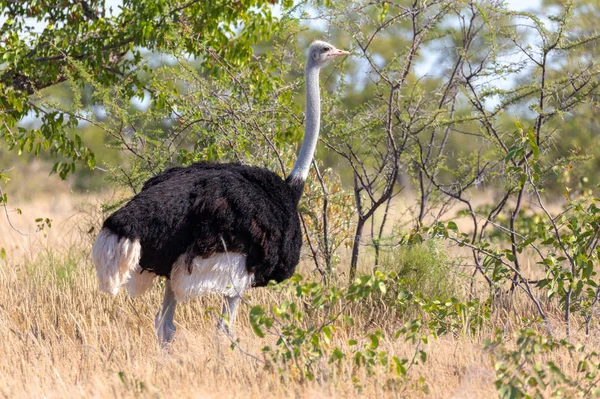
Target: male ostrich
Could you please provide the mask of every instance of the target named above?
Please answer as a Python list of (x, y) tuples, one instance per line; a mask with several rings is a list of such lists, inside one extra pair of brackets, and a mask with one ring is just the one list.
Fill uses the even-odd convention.
[(233, 325), (241, 295), (247, 288), (265, 286), (271, 279), (279, 283), (292, 275), (299, 260), (302, 238), (297, 208), (315, 151), (319, 134), (320, 114), (319, 71), (331, 58), (350, 54), (322, 41), (315, 41), (310, 45), (306, 70), (306, 122), (304, 139), (293, 170), (285, 181), (273, 172), (262, 168), (233, 163), (223, 164), (203, 162), (186, 167), (176, 167), (148, 180), (140, 192), (124, 206), (106, 219), (93, 247), (92, 254), (101, 289), (115, 295), (123, 284), (131, 296), (139, 296), (150, 288), (156, 275), (167, 277), (163, 303), (154, 320), (159, 340), (163, 345), (171, 341), (175, 332), (173, 318), (177, 302), (185, 302), (193, 297), (211, 293), (222, 294), (226, 299), (222, 314), (229, 318), (219, 320), (219, 327), (227, 333)]

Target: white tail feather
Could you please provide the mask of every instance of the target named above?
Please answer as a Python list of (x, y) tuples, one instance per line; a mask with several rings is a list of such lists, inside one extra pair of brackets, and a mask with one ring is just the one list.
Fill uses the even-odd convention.
[(132, 240), (124, 237), (119, 239), (117, 235), (104, 228), (95, 241), (92, 251), (92, 256), (96, 269), (101, 291), (102, 290), (110, 293), (116, 295), (120, 287), (128, 282), (130, 276), (139, 266), (139, 262), (141, 255), (141, 246), (138, 240)]

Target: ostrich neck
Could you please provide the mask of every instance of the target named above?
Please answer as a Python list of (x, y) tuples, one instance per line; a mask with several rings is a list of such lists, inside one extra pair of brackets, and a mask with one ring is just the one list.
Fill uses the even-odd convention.
[(320, 100), (319, 77), (319, 67), (308, 64), (305, 72), (306, 88), (306, 120), (304, 137), (301, 148), (293, 169), (288, 179), (289, 180), (303, 183), (307, 178), (311, 163), (313, 159), (318, 139), (320, 124)]

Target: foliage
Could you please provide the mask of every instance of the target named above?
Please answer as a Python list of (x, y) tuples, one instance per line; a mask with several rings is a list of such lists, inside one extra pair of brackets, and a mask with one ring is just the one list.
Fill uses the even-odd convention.
[[(455, 298), (432, 300), (413, 293), (403, 288), (402, 280), (394, 273), (376, 272), (372, 275), (363, 275), (347, 288), (332, 284), (326, 285), (312, 281), (305, 281), (297, 274), (287, 282), (271, 287), (281, 297), (270, 310), (256, 305), (250, 311), (250, 322), (255, 335), (260, 338), (274, 337), (277, 341), (262, 348), (264, 366), (286, 374), (286, 378), (326, 381), (335, 375), (336, 368), (327, 365), (341, 366), (344, 361), (352, 360), (354, 373), (360, 373), (362, 369), (368, 374), (376, 373), (391, 374), (395, 378), (406, 377), (408, 371), (413, 365), (425, 362), (427, 358), (426, 349), (430, 339), (449, 333), (475, 333), (489, 318), (489, 307), (476, 301), (465, 303)], [(386, 347), (397, 339), (402, 339), (414, 345), (414, 352), (411, 358), (400, 358), (388, 355)], [(356, 320), (396, 319), (396, 327), (391, 331), (356, 324)], [(415, 318), (409, 317), (404, 313), (407, 306), (419, 309)], [(350, 333), (351, 338), (343, 342)]]
[(421, 243), (399, 245), (388, 251), (384, 251), (381, 260), (380, 270), (395, 272), (402, 283), (402, 287), (421, 294), (427, 298), (459, 296), (457, 277), (442, 242), (438, 240), (429, 240)]
[[(534, 398), (557, 397), (595, 397), (599, 395), (598, 378), (600, 374), (600, 357), (595, 351), (591, 351), (582, 345), (574, 345), (565, 340), (560, 340), (540, 334), (529, 328), (518, 332), (515, 337), (515, 345), (504, 341), (501, 331), (497, 331), (496, 338), (487, 343), (487, 348), (491, 353), (492, 360), (497, 378), (495, 384), (501, 398)], [(574, 374), (564, 373), (562, 365), (553, 360), (558, 354), (565, 353), (579, 363)]]
[[(332, 285), (328, 286), (314, 282), (303, 282), (301, 275), (296, 275), (287, 282), (274, 287), (277, 291), (291, 295), (292, 300), (285, 300), (272, 308), (270, 312), (258, 306), (252, 308), (250, 312), (250, 321), (255, 334), (263, 339), (267, 334), (276, 336), (277, 340), (274, 346), (268, 345), (262, 348), (266, 366), (302, 379), (306, 378), (310, 380), (315, 378), (326, 379), (330, 377), (326, 371), (335, 372), (335, 368), (327, 367), (326, 364), (337, 363), (346, 358), (353, 359), (356, 370), (365, 368), (369, 374), (379, 370), (394, 373), (398, 376), (405, 375), (408, 359), (388, 358), (387, 353), (380, 348), (380, 341), (385, 339), (385, 332), (377, 330), (349, 343), (350, 353), (345, 353), (340, 347), (336, 332), (354, 325), (354, 319), (345, 312), (346, 308), (354, 303), (369, 300), (374, 293), (386, 295), (386, 276), (379, 273), (373, 276), (366, 276), (345, 289)], [(397, 336), (410, 332), (410, 339), (426, 343), (427, 337), (420, 337), (420, 323), (416, 320), (409, 324), (409, 329), (400, 329)]]
[[(595, 266), (598, 261), (598, 229), (600, 225), (600, 210), (597, 197), (581, 194), (575, 197), (566, 192), (567, 201), (562, 210), (556, 214), (551, 214), (543, 197), (543, 157), (537, 146), (533, 129), (529, 129), (527, 133), (519, 126), (522, 139), (510, 149), (505, 161), (515, 156), (525, 160), (521, 163), (508, 166), (508, 178), (514, 181), (514, 190), (519, 191), (515, 208), (499, 222), (491, 239), (487, 239), (482, 234), (475, 242), (469, 233), (460, 233), (454, 223), (437, 223), (428, 231), (435, 236), (442, 236), (468, 247), (481, 257), (481, 272), (485, 277), (490, 287), (499, 290), (509, 287), (511, 292), (516, 288), (522, 289), (535, 304), (542, 320), (547, 324), (547, 312), (534, 288), (543, 289), (543, 295), (549, 299), (557, 298), (564, 314), (566, 334), (570, 334), (571, 313), (578, 312), (585, 321), (586, 333), (590, 331), (590, 325), (598, 300), (600, 290), (596, 281), (597, 272)], [(535, 280), (525, 277), (519, 260), (526, 255), (534, 258), (546, 277)], [(539, 211), (529, 209), (527, 213), (520, 211), (520, 203), (527, 185), (530, 190)]]
[[(69, 76), (81, 84), (84, 80), (73, 63), (78, 62), (95, 77), (98, 84), (108, 88), (120, 82), (129, 97), (143, 94), (144, 84), (139, 71), (150, 71), (143, 61), (143, 49), (197, 57), (201, 56), (207, 71), (213, 71), (218, 65), (207, 55), (213, 52), (234, 65), (243, 65), (252, 56), (252, 45), (266, 38), (275, 27), (269, 1), (241, 1), (232, 7), (226, 6), (226, 2), (210, 2), (125, 0), (118, 11), (107, 8), (104, 0), (82, 1), (63, 1), (59, 6), (49, 1), (0, 1), (4, 22), (0, 28), (3, 67), (0, 76), (0, 107), (3, 111), (3, 124), (0, 128), (0, 133), (9, 147), (38, 154), (43, 150), (65, 158), (55, 164), (53, 170), (63, 177), (75, 170), (75, 161), (82, 161), (93, 169), (96, 159), (77, 133), (71, 134), (79, 120), (67, 117), (65, 113), (42, 106), (31, 95), (45, 88), (67, 80)], [(41, 128), (27, 129), (17, 126), (17, 122), (30, 113), (41, 118)]]
[[(341, 261), (340, 253), (349, 247), (349, 242), (353, 212), (353, 201), (350, 193), (343, 187), (338, 175), (330, 169), (321, 172), (315, 164), (316, 173), (312, 174), (305, 188), (305, 195), (299, 208), (306, 231), (307, 243), (316, 266), (322, 275), (329, 277), (336, 275), (336, 267)], [(325, 267), (321, 267), (322, 262)]]

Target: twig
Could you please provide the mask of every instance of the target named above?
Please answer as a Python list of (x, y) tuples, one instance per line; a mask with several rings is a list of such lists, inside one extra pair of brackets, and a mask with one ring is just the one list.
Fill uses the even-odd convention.
[(4, 209), (7, 220), (11, 228), (18, 233), (23, 236), (31, 236), (35, 234), (36, 233), (24, 233), (22, 232), (14, 226), (10, 218), (8, 210), (6, 203), (3, 199), (4, 199), (4, 194), (2, 189), (0, 186), (0, 202), (1, 202)]

